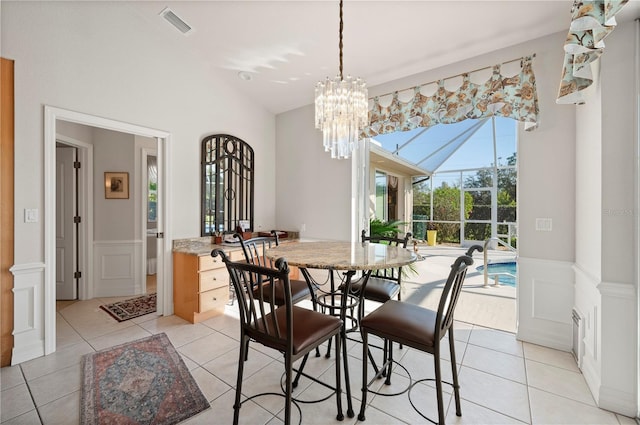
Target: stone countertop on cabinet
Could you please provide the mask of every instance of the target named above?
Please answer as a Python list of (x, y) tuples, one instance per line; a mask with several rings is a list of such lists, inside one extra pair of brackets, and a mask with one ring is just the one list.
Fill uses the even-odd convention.
[[(173, 252), (199, 256), (210, 255), (212, 251), (217, 248), (223, 249), (226, 253), (241, 250), (241, 246), (239, 243), (217, 244), (212, 243), (212, 239), (209, 235), (204, 237), (199, 237), (173, 240)], [(282, 243), (294, 241), (294, 239), (287, 238), (279, 241)]]

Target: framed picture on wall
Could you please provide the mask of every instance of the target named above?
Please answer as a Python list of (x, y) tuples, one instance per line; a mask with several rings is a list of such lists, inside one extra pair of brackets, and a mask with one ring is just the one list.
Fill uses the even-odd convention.
[(129, 199), (129, 176), (128, 172), (105, 172), (105, 199)]

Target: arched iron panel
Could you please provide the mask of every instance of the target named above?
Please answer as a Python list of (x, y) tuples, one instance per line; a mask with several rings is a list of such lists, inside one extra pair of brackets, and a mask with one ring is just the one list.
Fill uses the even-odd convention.
[(241, 219), (249, 222), (250, 229), (254, 229), (254, 151), (246, 142), (234, 136), (223, 134), (217, 134), (205, 137), (202, 142), (201, 183), (201, 235), (206, 236), (218, 232), (230, 232), (235, 231)]

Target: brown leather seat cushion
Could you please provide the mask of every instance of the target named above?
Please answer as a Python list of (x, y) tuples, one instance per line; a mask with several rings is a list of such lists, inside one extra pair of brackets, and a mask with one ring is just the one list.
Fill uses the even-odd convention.
[[(397, 282), (373, 276), (369, 278), (366, 287), (364, 297), (366, 299), (383, 303), (389, 300), (396, 298), (400, 288)], [(352, 283), (352, 290), (355, 292), (360, 292), (361, 282), (357, 281)]]
[(422, 307), (394, 300), (390, 300), (374, 311), (363, 318), (359, 326), (368, 332), (379, 336), (383, 338), (389, 338), (395, 341), (424, 351), (431, 352), (434, 345), (434, 333), (436, 316), (436, 312)]
[[(296, 306), (292, 306), (293, 324), (293, 354), (295, 355), (306, 350), (320, 339), (324, 338), (332, 334), (337, 334), (341, 328), (342, 322), (339, 318)], [(274, 339), (270, 343), (266, 342), (260, 337), (256, 338), (257, 341), (277, 349), (282, 350), (286, 348), (285, 341), (287, 329), (286, 320), (286, 308), (282, 307), (275, 310), (276, 318), (282, 337), (280, 340)], [(265, 315), (266, 326), (271, 328), (272, 313)], [(246, 333), (253, 338), (253, 333), (249, 328)], [(259, 319), (259, 328), (263, 329), (263, 321)]]
[[(304, 299), (309, 298), (311, 294), (307, 282), (302, 280), (290, 280), (292, 303), (294, 304)], [(275, 298), (274, 303), (278, 306), (283, 306), (285, 303), (283, 286), (281, 281), (277, 281), (275, 289)], [(267, 285), (263, 285), (264, 297), (264, 301), (270, 301), (271, 290), (268, 283)], [(254, 292), (254, 295), (257, 295), (257, 288)]]

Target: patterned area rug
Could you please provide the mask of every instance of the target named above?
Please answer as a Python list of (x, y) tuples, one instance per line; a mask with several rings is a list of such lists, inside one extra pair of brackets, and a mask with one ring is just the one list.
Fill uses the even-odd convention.
[(156, 293), (146, 295), (126, 300), (100, 306), (100, 308), (104, 310), (117, 320), (120, 322), (132, 319), (133, 318), (145, 315), (156, 311)]
[(83, 356), (82, 361), (83, 379), (81, 399), (81, 424), (123, 424), (132, 425), (137, 424), (172, 425), (184, 420), (210, 407), (195, 381), (165, 333), (161, 333)]

